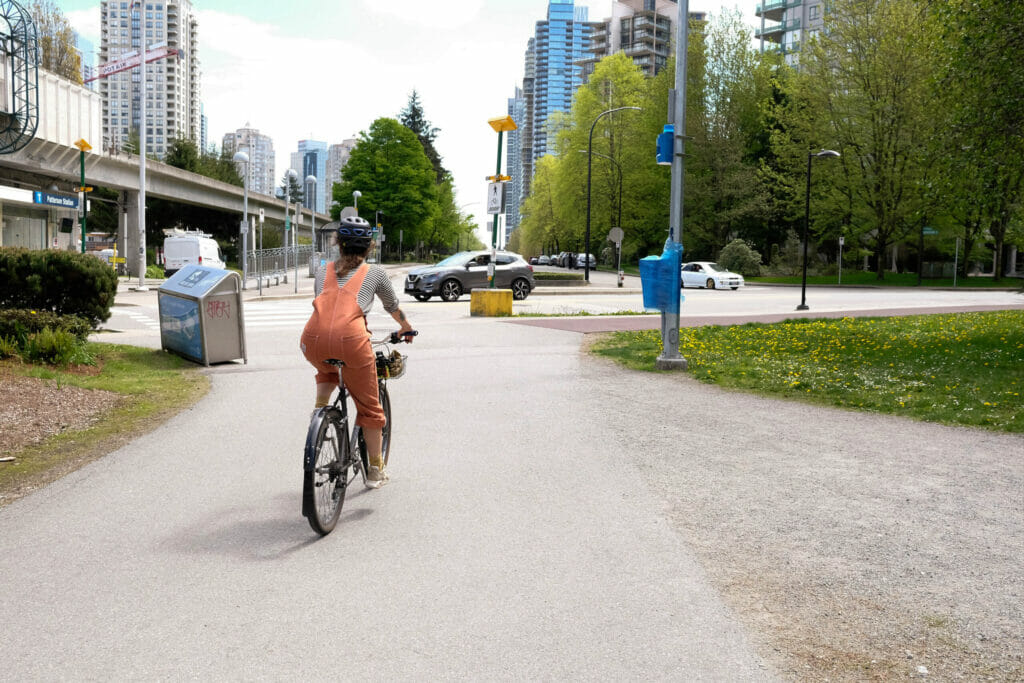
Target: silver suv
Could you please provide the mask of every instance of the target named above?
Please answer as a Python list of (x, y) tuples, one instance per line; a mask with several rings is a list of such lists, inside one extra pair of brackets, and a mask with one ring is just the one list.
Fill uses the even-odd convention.
[[(446, 258), (435, 265), (416, 268), (408, 272), (403, 291), (420, 301), (427, 301), (433, 296), (439, 296), (446, 301), (456, 301), (463, 294), (475, 288), (486, 288), (488, 284), (488, 267), (491, 256), (490, 249), (470, 252), (460, 252)], [(516, 300), (525, 300), (535, 286), (532, 267), (518, 254), (498, 250), (496, 255), (495, 286), (499, 288), (511, 289)]]

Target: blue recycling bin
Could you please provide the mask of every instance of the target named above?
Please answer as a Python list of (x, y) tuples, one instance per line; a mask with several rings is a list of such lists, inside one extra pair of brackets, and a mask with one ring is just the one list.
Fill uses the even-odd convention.
[(666, 246), (666, 250), (659, 256), (649, 256), (640, 260), (639, 266), (643, 295), (644, 308), (656, 309), (666, 313), (678, 313), (681, 299), (681, 268), (682, 246), (675, 243)]

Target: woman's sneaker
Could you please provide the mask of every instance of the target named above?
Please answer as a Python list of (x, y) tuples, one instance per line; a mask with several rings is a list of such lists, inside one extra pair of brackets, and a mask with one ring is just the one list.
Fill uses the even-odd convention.
[(367, 467), (366, 485), (368, 488), (377, 489), (388, 483), (389, 477), (386, 470), (382, 467), (371, 466)]

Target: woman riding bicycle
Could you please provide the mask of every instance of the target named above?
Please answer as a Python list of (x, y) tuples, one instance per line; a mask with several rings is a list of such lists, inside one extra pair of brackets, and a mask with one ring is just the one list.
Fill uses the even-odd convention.
[(366, 220), (353, 216), (340, 219), (336, 234), (340, 258), (317, 271), (315, 282), (314, 312), (307, 323), (301, 337), (300, 347), (305, 357), (316, 369), (316, 408), (327, 406), (334, 388), (338, 386), (338, 368), (324, 362), (328, 359), (338, 359), (344, 362), (343, 381), (356, 406), (357, 412), (356, 424), (362, 427), (368, 451), (369, 466), (366, 480), (376, 489), (389, 481), (382, 457), (382, 429), (386, 421), (379, 400), (375, 357), (366, 323), (366, 316), (372, 308), (375, 294), (380, 298), (385, 309), (400, 325), (399, 335), (408, 343), (412, 342), (414, 333), (401, 309), (387, 274), (380, 266), (364, 263), (373, 245), (373, 230)]

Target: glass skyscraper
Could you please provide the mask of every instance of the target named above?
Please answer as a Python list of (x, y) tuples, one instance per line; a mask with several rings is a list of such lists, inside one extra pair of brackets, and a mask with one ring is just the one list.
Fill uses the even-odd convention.
[[(308, 209), (314, 209), (313, 203), (315, 199), (315, 211), (325, 214), (325, 207), (330, 205), (331, 199), (328, 195), (327, 186), (327, 168), (328, 146), (326, 142), (311, 140), (301, 140), (298, 144), (298, 152), (291, 155), (291, 167), (299, 173), (297, 179), (304, 192), (303, 206)], [(316, 177), (315, 190), (311, 192), (311, 186), (304, 181), (310, 174)]]
[(591, 26), (588, 22), (588, 11), (586, 7), (576, 7), (573, 0), (549, 0), (547, 19), (536, 23), (533, 60), (535, 72), (532, 131), (533, 137), (533, 161), (554, 150), (554, 137), (546, 124), (553, 113), (570, 111), (573, 96), (576, 90), (583, 82), (582, 68), (578, 63), (589, 55)]

